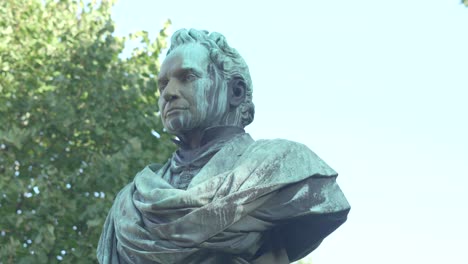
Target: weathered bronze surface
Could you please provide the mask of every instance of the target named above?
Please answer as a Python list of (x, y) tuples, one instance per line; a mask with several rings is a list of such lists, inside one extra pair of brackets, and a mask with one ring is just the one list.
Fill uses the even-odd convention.
[(159, 106), (165, 129), (179, 138), (175, 142), (179, 148), (165, 164), (152, 164), (142, 170), (117, 196), (107, 218), (98, 247), (98, 259), (100, 263), (159, 263), (164, 264), (181, 263), (289, 263), (305, 256), (319, 246), (322, 240), (345, 221), (350, 208), (336, 181), (337, 173), (304, 145), (286, 140), (254, 140), (244, 131), (244, 127), (253, 122), (252, 83), (247, 65), (235, 49), (229, 47), (224, 37), (220, 33), (184, 29), (176, 32), (172, 38), (171, 45), (158, 77), (160, 93)]

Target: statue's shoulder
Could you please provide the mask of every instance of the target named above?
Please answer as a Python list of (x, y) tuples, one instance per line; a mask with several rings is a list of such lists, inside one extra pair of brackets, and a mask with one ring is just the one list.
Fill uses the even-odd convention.
[(128, 193), (133, 193), (135, 189), (135, 180), (142, 177), (146, 176), (150, 178), (156, 173), (164, 167), (165, 167), (165, 164), (155, 163), (151, 163), (153, 164), (150, 164), (145, 167), (135, 175), (134, 179), (122, 188), (118, 194), (117, 194), (115, 199), (117, 200), (123, 196), (128, 196)]
[(307, 153), (316, 156), (314, 152), (305, 145), (301, 143), (285, 139), (262, 139), (254, 141), (252, 147), (259, 149), (268, 150), (269, 153)]
[(114, 199), (114, 204), (119, 202), (121, 199), (125, 199), (124, 200), (132, 195), (135, 189), (135, 178), (142, 174), (149, 173), (149, 172), (154, 173), (155, 173), (161, 169), (164, 165), (162, 164), (157, 163), (153, 163), (147, 166), (135, 176), (134, 180), (133, 180), (124, 186), (117, 194)]
[(149, 165), (148, 164), (148, 168), (152, 170), (154, 172), (156, 172), (163, 167), (163, 164), (157, 163), (153, 163)]
[(254, 142), (246, 152), (244, 159), (247, 160), (256, 160), (260, 162), (266, 162), (273, 165), (277, 165), (287, 171), (295, 171), (299, 174), (304, 173), (310, 175), (314, 174), (326, 176), (334, 176), (338, 174), (316, 154), (304, 144), (289, 140), (283, 139), (262, 139)]

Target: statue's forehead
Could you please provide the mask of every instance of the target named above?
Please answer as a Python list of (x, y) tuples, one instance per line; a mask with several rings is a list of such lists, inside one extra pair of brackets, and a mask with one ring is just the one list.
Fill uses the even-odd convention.
[(191, 68), (203, 65), (209, 62), (209, 52), (205, 47), (200, 44), (196, 43), (188, 43), (190, 44), (185, 44), (178, 47), (172, 51), (164, 61), (163, 64), (170, 64), (174, 66), (177, 66), (185, 68)]

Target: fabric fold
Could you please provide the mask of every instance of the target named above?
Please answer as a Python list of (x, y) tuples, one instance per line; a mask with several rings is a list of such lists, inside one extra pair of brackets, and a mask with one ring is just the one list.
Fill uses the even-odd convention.
[[(185, 190), (173, 188), (167, 181), (167, 175), (170, 171), (171, 162), (156, 170), (147, 167), (137, 174), (133, 182), (123, 189), (117, 196), (104, 226), (98, 249), (98, 258), (101, 263), (216, 263), (221, 259), (231, 259), (232, 263), (269, 263), (254, 261), (262, 255), (270, 253), (278, 245), (273, 245), (273, 240), (284, 240), (294, 244), (294, 238), (288, 232), (294, 233), (297, 239), (307, 244), (296, 249), (290, 249), (286, 246), (282, 246), (287, 257), (291, 261), (313, 250), (327, 234), (315, 235), (321, 227), (332, 231), (345, 221), (349, 205), (335, 181), (337, 174), (314, 153), (301, 144), (285, 140), (264, 140), (254, 141), (247, 133), (229, 140), (220, 149), (193, 178)], [(341, 213), (345, 216), (330, 224), (325, 221), (328, 217)], [(294, 230), (297, 228), (306, 228), (309, 239)], [(311, 229), (307, 225), (314, 222), (323, 224)]]

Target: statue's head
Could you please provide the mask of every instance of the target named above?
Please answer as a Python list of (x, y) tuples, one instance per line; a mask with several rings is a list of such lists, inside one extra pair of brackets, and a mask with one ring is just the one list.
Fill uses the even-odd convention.
[(181, 29), (175, 32), (171, 39), (171, 46), (163, 63), (158, 78), (158, 83), (160, 92), (159, 105), (163, 123), (168, 132), (178, 135), (192, 131), (196, 129), (201, 130), (214, 126), (229, 125), (244, 127), (251, 123), (254, 117), (254, 105), (252, 101), (252, 84), (247, 64), (235, 49), (228, 45), (224, 36), (215, 32), (209, 33), (205, 31)]

